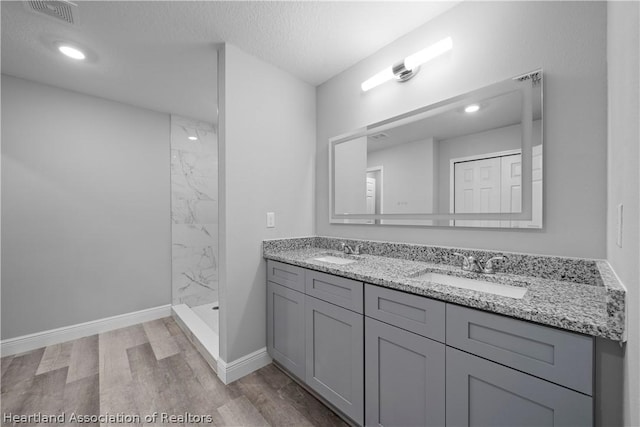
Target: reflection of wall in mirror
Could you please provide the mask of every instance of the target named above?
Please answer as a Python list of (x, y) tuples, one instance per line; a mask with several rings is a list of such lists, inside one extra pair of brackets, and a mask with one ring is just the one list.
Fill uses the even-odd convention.
[[(442, 213), (448, 213), (450, 205), (450, 174), (449, 165), (451, 159), (481, 155), (481, 154), (501, 152), (511, 150), (521, 149), (521, 126), (517, 124), (487, 131), (438, 141), (439, 183), (439, 204)], [(542, 144), (541, 120), (533, 121), (532, 142), (534, 146)]]
[[(335, 179), (334, 184), (334, 212), (337, 214), (361, 214), (366, 213), (366, 198), (367, 138), (364, 136), (334, 145), (334, 175)], [(363, 223), (363, 220), (344, 220), (344, 223)]]
[(432, 138), (396, 145), (386, 149), (369, 152), (367, 158), (368, 167), (380, 166), (384, 168), (383, 191), (384, 195), (382, 210), (385, 214), (403, 214), (432, 213), (436, 211), (437, 197), (435, 190), (437, 186), (437, 147)]

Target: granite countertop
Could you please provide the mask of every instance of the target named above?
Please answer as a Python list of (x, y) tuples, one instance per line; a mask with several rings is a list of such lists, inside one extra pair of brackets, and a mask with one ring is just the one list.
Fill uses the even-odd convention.
[[(314, 239), (303, 245), (280, 244), (286, 240), (280, 240), (278, 244), (263, 244), (263, 257), (270, 259), (385, 287), (509, 316), (584, 334), (620, 341), (624, 341), (624, 290), (606, 261), (590, 260), (596, 267), (600, 277), (586, 280), (582, 283), (575, 279), (568, 281), (501, 272), (489, 275), (462, 271), (459, 266), (442, 263), (367, 254), (347, 256), (325, 244), (319, 247), (313, 245)], [(480, 279), (486, 281), (515, 286), (523, 286), (528, 289), (522, 300), (420, 280), (415, 277), (428, 271), (451, 275)], [(312, 259), (327, 254), (355, 259), (354, 263), (342, 265), (318, 261)]]

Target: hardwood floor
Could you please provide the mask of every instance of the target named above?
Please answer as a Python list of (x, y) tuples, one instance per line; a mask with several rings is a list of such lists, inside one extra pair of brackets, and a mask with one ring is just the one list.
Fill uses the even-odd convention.
[[(2, 425), (79, 425), (72, 415), (84, 417), (82, 425), (120, 426), (127, 425), (169, 425), (182, 426), (203, 425), (226, 426), (347, 426), (334, 413), (273, 365), (269, 365), (227, 386), (223, 384), (182, 332), (172, 318), (165, 318), (56, 345), (1, 359), (1, 391)], [(16, 423), (6, 417), (10, 414), (15, 416), (41, 416)], [(113, 419), (93, 420), (89, 417), (107, 414)], [(43, 419), (53, 415), (60, 417), (53, 420)]]

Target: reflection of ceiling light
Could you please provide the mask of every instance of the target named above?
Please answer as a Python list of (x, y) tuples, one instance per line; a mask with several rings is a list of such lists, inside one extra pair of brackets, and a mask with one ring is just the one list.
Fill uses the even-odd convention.
[(193, 141), (198, 141), (197, 130), (190, 128), (185, 127), (183, 128), (186, 134), (188, 140)]
[(480, 108), (480, 106), (476, 104), (471, 104), (473, 105), (469, 105), (463, 110), (467, 113), (472, 113), (477, 112)]
[(58, 48), (59, 51), (68, 57), (69, 57), (76, 60), (83, 60), (87, 57), (86, 56), (82, 51), (74, 47), (67, 45), (60, 45)]
[(367, 91), (395, 77), (399, 81), (406, 81), (413, 77), (418, 71), (421, 65), (452, 49), (453, 46), (451, 37), (448, 37), (426, 48), (407, 57), (403, 60), (394, 65), (383, 70), (361, 84), (362, 91)]

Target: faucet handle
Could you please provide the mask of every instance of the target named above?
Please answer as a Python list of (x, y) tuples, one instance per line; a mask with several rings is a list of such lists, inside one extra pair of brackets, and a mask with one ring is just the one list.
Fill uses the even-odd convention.
[(460, 257), (464, 258), (463, 259), (462, 269), (467, 270), (470, 268), (470, 259), (473, 257), (468, 257), (460, 253), (456, 252), (453, 255)]
[(341, 242), (341, 250), (346, 254), (350, 254), (354, 253), (354, 251), (350, 246), (343, 242)]
[(493, 262), (496, 261), (506, 261), (509, 259), (505, 256), (495, 256), (486, 261), (483, 271), (483, 272), (488, 274), (492, 274), (495, 272), (493, 266)]

